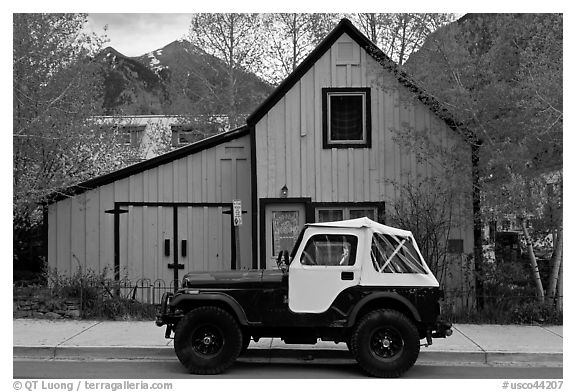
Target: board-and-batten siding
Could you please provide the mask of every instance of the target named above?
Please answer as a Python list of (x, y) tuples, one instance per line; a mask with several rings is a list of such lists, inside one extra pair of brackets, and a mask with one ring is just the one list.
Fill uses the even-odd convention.
[[(395, 139), (398, 131), (409, 129), (430, 135), (438, 144), (447, 147), (459, 144), (463, 150), (470, 151), (463, 139), (452, 130), (427, 107), (417, 100), (410, 98), (409, 93), (392, 74), (385, 70), (353, 40), (344, 34), (256, 124), (257, 178), (257, 198), (276, 198), (285, 184), (288, 188), (288, 197), (310, 197), (313, 202), (333, 202), (394, 201), (397, 196), (394, 188), (387, 180), (407, 184), (409, 176), (418, 174), (426, 176), (441, 175), (441, 171), (433, 165), (419, 161), (415, 154), (402, 147)], [(372, 148), (322, 149), (322, 90), (326, 87), (371, 87)], [(463, 238), (466, 252), (471, 252), (473, 243), (471, 227), (458, 227), (453, 234), (453, 238)], [(346, 62), (338, 59), (338, 44), (346, 42), (352, 45), (357, 61)], [(462, 210), (468, 214), (472, 207), (464, 206)]]
[[(80, 268), (97, 272), (106, 267), (113, 269), (114, 260), (113, 215), (104, 212), (114, 208), (114, 202), (205, 202), (228, 203), (237, 198), (243, 201), (243, 209), (249, 211), (245, 216), (250, 216), (250, 141), (248, 135), (175, 160), (54, 203), (48, 206), (48, 264), (62, 273), (73, 273)], [(173, 237), (173, 211), (172, 207), (130, 206), (127, 214), (120, 215), (120, 258), (121, 276), (134, 280), (142, 278), (159, 279), (170, 282), (174, 271), (167, 268), (169, 259), (164, 256), (163, 239)], [(185, 271), (202, 270), (225, 270), (230, 268), (230, 216), (221, 213), (229, 208), (205, 207), (178, 207), (178, 238), (188, 240), (187, 257), (180, 257), (179, 262), (185, 264)], [(251, 266), (251, 220), (244, 218), (240, 231), (241, 251), (239, 268)]]

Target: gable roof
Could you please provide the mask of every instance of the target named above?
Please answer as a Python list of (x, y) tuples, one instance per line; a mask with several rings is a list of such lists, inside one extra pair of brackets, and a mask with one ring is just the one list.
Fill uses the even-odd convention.
[(251, 129), (245, 125), (241, 127), (227, 132), (220, 133), (180, 148), (158, 156), (121, 169), (86, 181), (69, 187), (53, 193), (45, 198), (44, 203), (51, 204), (69, 197), (83, 193), (87, 191), (125, 178), (172, 161), (213, 147), (249, 134)]
[(428, 107), (451, 128), (461, 134), (469, 141), (476, 141), (477, 139), (473, 133), (461, 125), (445, 107), (432, 96), (428, 94), (420, 87), (392, 60), (355, 27), (350, 20), (344, 18), (338, 24), (325, 38), (303, 61), (246, 120), (249, 126), (254, 126), (313, 66), (332, 46), (340, 36), (346, 33), (351, 38), (372, 57), (387, 70), (394, 74), (398, 81), (415, 95), (422, 103)]

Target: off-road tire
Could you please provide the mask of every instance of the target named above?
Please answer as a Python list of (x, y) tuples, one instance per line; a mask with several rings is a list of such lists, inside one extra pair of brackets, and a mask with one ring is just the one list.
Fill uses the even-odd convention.
[(197, 308), (188, 312), (178, 324), (175, 331), (174, 344), (176, 354), (181, 363), (185, 366), (190, 373), (206, 375), (219, 374), (231, 366), (239, 355), (242, 345), (242, 332), (235, 319), (226, 311), (218, 307), (207, 306)]
[(351, 342), (351, 351), (362, 369), (372, 376), (389, 378), (398, 377), (412, 367), (417, 360), (420, 350), (420, 343), (418, 331), (413, 322), (405, 315), (395, 310), (381, 309), (370, 312), (360, 320), (352, 335)]

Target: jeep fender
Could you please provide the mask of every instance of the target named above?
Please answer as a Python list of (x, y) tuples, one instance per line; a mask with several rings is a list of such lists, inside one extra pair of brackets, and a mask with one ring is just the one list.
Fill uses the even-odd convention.
[(206, 293), (202, 292), (197, 294), (188, 293), (184, 293), (174, 296), (170, 302), (171, 307), (179, 308), (186, 307), (186, 303), (196, 303), (200, 302), (204, 303), (208, 302), (215, 305), (220, 304), (226, 304), (225, 308), (232, 310), (233, 314), (241, 325), (255, 324), (248, 321), (245, 313), (241, 305), (232, 297), (224, 293)]
[(385, 299), (394, 301), (398, 302), (408, 309), (412, 316), (417, 322), (421, 322), (421, 318), (419, 313), (415, 306), (407, 299), (403, 296), (397, 293), (393, 292), (379, 292), (370, 294), (360, 300), (354, 307), (349, 315), (347, 324), (349, 327), (353, 326), (359, 313), (363, 307), (373, 301), (378, 300)]

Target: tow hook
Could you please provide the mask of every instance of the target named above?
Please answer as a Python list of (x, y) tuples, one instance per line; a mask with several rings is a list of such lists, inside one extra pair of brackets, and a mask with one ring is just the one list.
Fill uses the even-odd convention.
[(427, 330), (426, 335), (426, 343), (422, 344), (420, 346), (427, 347), (433, 344), (432, 339), (432, 335), (431, 330)]

